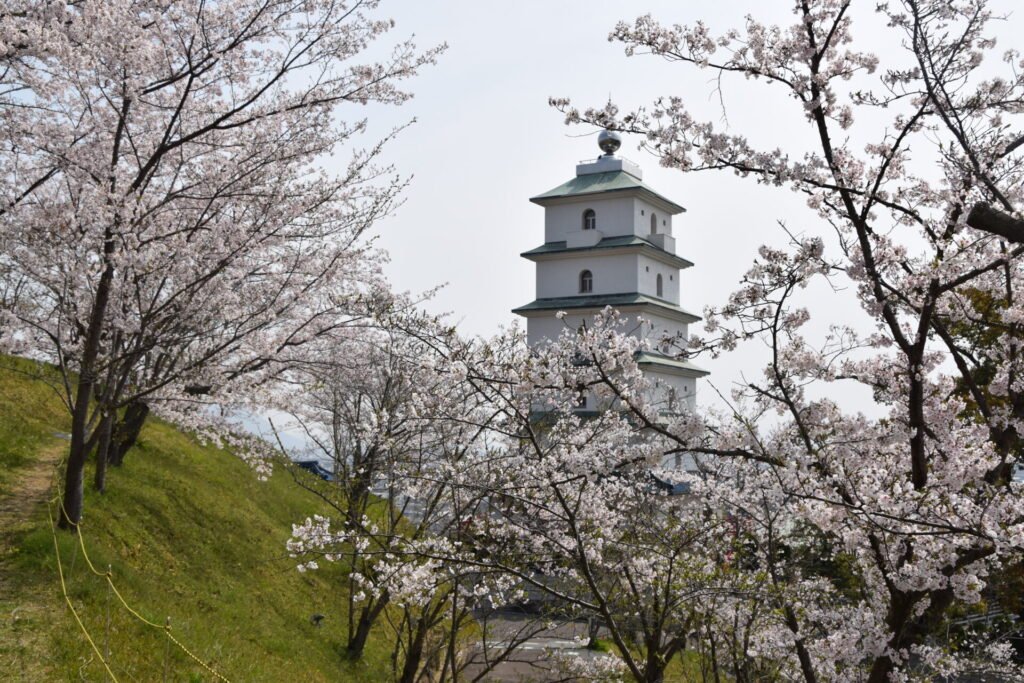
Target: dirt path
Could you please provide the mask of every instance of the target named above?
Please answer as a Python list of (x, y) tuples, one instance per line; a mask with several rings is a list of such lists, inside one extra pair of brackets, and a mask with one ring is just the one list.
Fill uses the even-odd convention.
[(3, 680), (26, 681), (54, 680), (48, 660), (37, 655), (48, 651), (55, 609), (59, 609), (51, 576), (15, 576), (11, 568), (11, 561), (18, 549), (16, 542), (20, 534), (39, 523), (40, 515), (45, 515), (45, 504), (51, 492), (55, 467), (67, 453), (67, 441), (59, 440), (41, 450), (36, 460), (19, 471), (20, 476), (9, 489), (0, 491), (0, 673)]
[(31, 525), (33, 519), (49, 496), (54, 474), (54, 469), (67, 450), (67, 442), (58, 441), (41, 451), (38, 458), (31, 464), (21, 470), (21, 476), (9, 490), (0, 492), (0, 597), (4, 592), (5, 585), (3, 568), (12, 551), (11, 542), (18, 532)]

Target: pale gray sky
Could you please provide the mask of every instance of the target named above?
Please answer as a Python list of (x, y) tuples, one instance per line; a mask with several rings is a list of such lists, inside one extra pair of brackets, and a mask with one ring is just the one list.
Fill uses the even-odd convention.
[[(712, 74), (650, 56), (625, 57), (621, 45), (606, 40), (616, 21), (650, 13), (665, 22), (691, 23), (702, 18), (715, 33), (743, 25), (744, 14), (754, 13), (762, 20), (790, 23), (789, 0), (748, 2), (527, 0), (500, 3), (477, 0), (385, 0), (381, 11), (397, 19), (396, 38), (413, 34), (422, 47), (447, 41), (450, 50), (410, 84), (417, 96), (400, 109), (369, 111), (375, 133), (415, 116), (419, 121), (392, 145), (387, 157), (402, 172), (415, 175), (403, 206), (380, 226), (380, 242), (392, 255), (387, 271), (396, 289), (418, 291), (448, 283), (428, 308), (452, 313), (464, 334), (490, 335), (516, 318), (509, 310), (534, 298), (533, 265), (518, 254), (543, 243), (543, 210), (527, 200), (573, 177), (576, 161), (597, 155), (596, 136), (578, 137), (589, 130), (564, 126), (561, 115), (547, 105), (548, 96), (568, 96), (580, 105), (601, 105), (609, 96), (624, 109), (648, 103), (659, 95), (681, 95), (696, 116), (718, 122), (767, 149), (780, 145), (799, 153), (807, 134), (796, 104), (778, 89), (737, 79), (723, 83), (722, 93), (729, 121), (725, 123)], [(776, 221), (784, 220), (793, 232), (821, 232), (799, 196), (778, 188), (764, 188), (725, 173), (685, 174), (658, 166), (657, 160), (636, 150), (639, 140), (626, 140), (620, 153), (642, 165), (646, 183), (689, 210), (675, 222), (678, 253), (696, 264), (681, 275), (681, 306), (699, 313), (706, 304), (721, 304), (754, 258), (759, 244), (786, 241)], [(760, 376), (759, 351), (750, 349), (705, 364), (718, 388), (726, 391), (744, 374)], [(809, 294), (812, 303), (825, 304), (832, 323), (856, 319), (859, 311), (849, 292), (839, 296), (824, 288)], [(896, 54), (867, 2), (857, 35), (884, 58)], [(1022, 23), (1015, 16), (999, 33), (1021, 35)], [(713, 402), (713, 393), (705, 383), (697, 390), (702, 403)]]

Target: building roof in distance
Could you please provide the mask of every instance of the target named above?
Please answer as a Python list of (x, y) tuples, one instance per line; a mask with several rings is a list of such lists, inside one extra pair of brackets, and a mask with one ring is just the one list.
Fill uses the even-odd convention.
[(567, 247), (566, 241), (550, 242), (520, 254), (522, 257), (533, 260), (548, 254), (560, 254), (570, 252), (581, 252), (602, 249), (610, 249), (628, 247), (639, 247), (643, 249), (650, 249), (657, 252), (657, 256), (663, 260), (667, 260), (680, 269), (692, 267), (693, 263), (688, 260), (671, 253), (644, 239), (635, 235), (627, 235), (603, 238), (596, 245), (585, 247)]
[(580, 175), (545, 193), (532, 197), (529, 201), (543, 206), (547, 204), (570, 198), (615, 193), (639, 195), (672, 214), (684, 213), (685, 208), (662, 196), (633, 175), (624, 171), (613, 171), (611, 172)]
[(541, 298), (511, 311), (523, 315), (532, 312), (559, 310), (588, 309), (602, 309), (608, 306), (615, 308), (640, 306), (644, 307), (649, 306), (660, 311), (685, 320), (685, 322), (698, 322), (701, 318), (667, 301), (651, 296), (635, 292), (621, 294), (589, 295), (549, 298)]
[(695, 377), (702, 377), (710, 374), (710, 372), (685, 360), (680, 360), (669, 357), (659, 353), (645, 352), (641, 352), (636, 355), (636, 362), (640, 365), (650, 365), (659, 366), (667, 369), (674, 370), (679, 374)]

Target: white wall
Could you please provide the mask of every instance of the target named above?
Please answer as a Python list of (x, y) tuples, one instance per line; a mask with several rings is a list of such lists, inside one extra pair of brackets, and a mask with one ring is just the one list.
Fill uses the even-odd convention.
[(552, 314), (541, 317), (531, 317), (527, 319), (526, 324), (529, 344), (533, 346), (545, 340), (555, 340), (566, 328), (577, 329), (584, 319), (580, 316), (567, 315), (562, 321), (556, 318)]
[(651, 325), (650, 331), (647, 336), (652, 340), (652, 347), (657, 341), (665, 332), (671, 335), (680, 334), (684, 340), (688, 338), (688, 325), (666, 317), (662, 317), (653, 312), (645, 313), (645, 318)]
[(584, 254), (566, 254), (564, 259), (538, 262), (536, 268), (536, 298), (567, 297), (581, 295), (579, 288), (579, 275), (584, 270), (590, 270), (593, 276), (593, 288), (591, 294), (616, 294), (638, 292), (638, 254), (603, 254), (598, 251)]
[[(578, 329), (585, 319), (588, 323), (592, 316), (568, 313), (563, 320), (559, 320), (551, 313), (527, 319), (527, 332), (530, 345), (534, 345), (545, 339), (556, 339), (566, 327), (572, 330)], [(652, 340), (652, 348), (659, 338), (666, 332), (671, 335), (680, 334), (684, 341), (688, 335), (688, 325), (654, 315), (648, 314), (644, 316), (651, 324), (650, 330), (647, 334), (648, 338)], [(636, 322), (637, 313), (623, 313), (626, 320), (620, 332), (634, 334), (639, 334), (640, 329)]]
[[(685, 408), (694, 409), (696, 397), (696, 378), (684, 377), (671, 374), (647, 370), (644, 375), (655, 385), (652, 394), (652, 398), (659, 409), (667, 411), (672, 410), (678, 411)], [(673, 402), (669, 396), (673, 390), (676, 397)]]
[(545, 242), (566, 241), (568, 233), (582, 230), (582, 214), (588, 209), (593, 209), (596, 214), (596, 229), (606, 236), (620, 236), (634, 234), (646, 234), (639, 232), (638, 224), (639, 210), (635, 206), (636, 200), (627, 197), (600, 199), (596, 198), (590, 199), (582, 198), (571, 203), (545, 207)]
[(545, 242), (565, 241), (567, 234), (581, 230), (583, 225), (582, 216), (587, 209), (594, 209), (596, 216), (596, 229), (606, 236), (636, 235), (642, 237), (647, 237), (651, 234), (650, 225), (650, 217), (653, 212), (657, 216), (658, 234), (672, 234), (672, 216), (641, 199), (629, 197), (606, 198), (600, 199), (596, 197), (591, 199), (582, 198), (571, 203), (550, 206), (545, 209)]
[(634, 199), (634, 220), (636, 227), (636, 234), (643, 236), (647, 236), (651, 234), (650, 223), (652, 214), (656, 215), (657, 223), (657, 233), (672, 235), (672, 217), (665, 212), (656, 208), (651, 204), (640, 199)]
[[(527, 318), (528, 343), (532, 346), (537, 344), (544, 340), (555, 340), (566, 329), (575, 331), (586, 321), (589, 326), (592, 316), (568, 313), (563, 320), (556, 319), (554, 310), (551, 313), (536, 317)], [(635, 315), (627, 315), (627, 321), (619, 331), (623, 333), (635, 333), (638, 328)]]
[(580, 295), (579, 286), (579, 275), (584, 270), (590, 270), (593, 276), (593, 294), (621, 294), (637, 292), (657, 297), (656, 277), (661, 273), (663, 280), (663, 293), (661, 298), (678, 305), (680, 298), (680, 273), (676, 268), (643, 254), (604, 254), (598, 252), (567, 254), (562, 259), (538, 262), (536, 266), (536, 298), (564, 297)]
[(640, 293), (657, 297), (656, 276), (661, 273), (663, 280), (663, 293), (661, 298), (678, 305), (680, 292), (679, 285), (680, 276), (678, 269), (645, 255), (641, 254), (638, 257), (638, 280)]

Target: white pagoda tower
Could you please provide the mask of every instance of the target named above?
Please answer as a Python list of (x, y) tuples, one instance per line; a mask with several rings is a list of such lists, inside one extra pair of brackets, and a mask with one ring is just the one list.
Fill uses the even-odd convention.
[[(536, 263), (536, 300), (512, 311), (526, 318), (529, 344), (557, 338), (567, 325), (575, 329), (608, 305), (634, 320), (639, 316), (651, 323), (648, 335), (656, 341), (666, 332), (686, 337), (688, 324), (701, 318), (679, 307), (680, 271), (694, 264), (676, 254), (672, 219), (686, 209), (659, 194), (642, 182), (642, 170), (634, 163), (614, 155), (622, 143), (617, 134), (603, 130), (597, 141), (604, 154), (596, 159), (577, 165), (574, 179), (529, 200), (545, 208), (545, 243), (520, 255)], [(674, 411), (695, 406), (696, 379), (709, 373), (693, 365), (653, 350), (641, 354), (637, 359), (647, 377), (655, 382), (655, 398), (663, 411)], [(588, 396), (581, 410), (601, 410)], [(567, 314), (563, 320), (555, 316), (560, 310)]]

